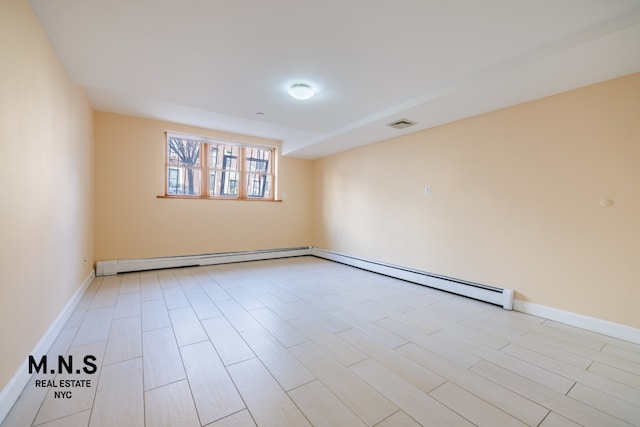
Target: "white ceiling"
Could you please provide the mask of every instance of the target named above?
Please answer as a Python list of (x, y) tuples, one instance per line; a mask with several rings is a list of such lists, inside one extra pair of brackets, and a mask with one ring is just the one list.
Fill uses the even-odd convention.
[[(315, 158), (627, 74), (640, 71), (640, 0), (323, 0), (29, 0), (72, 81), (85, 86), (95, 110), (109, 111), (282, 140), (282, 154), (300, 157)], [(297, 82), (309, 83), (318, 89), (315, 97), (304, 102), (288, 97), (287, 86)], [(404, 117), (419, 124), (401, 131), (384, 125)]]

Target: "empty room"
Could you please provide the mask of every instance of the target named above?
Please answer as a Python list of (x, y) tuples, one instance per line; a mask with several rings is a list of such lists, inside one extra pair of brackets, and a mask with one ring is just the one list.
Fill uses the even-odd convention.
[(348, 1), (0, 0), (0, 344), (0, 427), (176, 426), (185, 427), (296, 426), (640, 426), (640, 0), (455, 0)]

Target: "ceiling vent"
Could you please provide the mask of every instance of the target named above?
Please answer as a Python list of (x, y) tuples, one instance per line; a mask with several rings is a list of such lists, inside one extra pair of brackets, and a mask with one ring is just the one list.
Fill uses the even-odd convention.
[(414, 125), (418, 123), (411, 121), (407, 119), (401, 119), (387, 124), (387, 126), (397, 129), (403, 129)]

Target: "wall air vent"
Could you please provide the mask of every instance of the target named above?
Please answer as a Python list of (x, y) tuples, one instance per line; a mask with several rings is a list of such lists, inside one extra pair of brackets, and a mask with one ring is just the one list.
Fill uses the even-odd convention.
[(397, 129), (403, 129), (414, 125), (417, 123), (406, 119), (401, 119), (387, 124), (387, 126)]

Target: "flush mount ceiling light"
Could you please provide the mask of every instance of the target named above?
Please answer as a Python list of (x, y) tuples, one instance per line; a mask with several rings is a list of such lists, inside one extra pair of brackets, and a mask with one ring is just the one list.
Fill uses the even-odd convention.
[(289, 95), (296, 99), (301, 100), (305, 100), (311, 98), (315, 93), (314, 89), (310, 85), (302, 83), (296, 83), (291, 86), (288, 91)]

